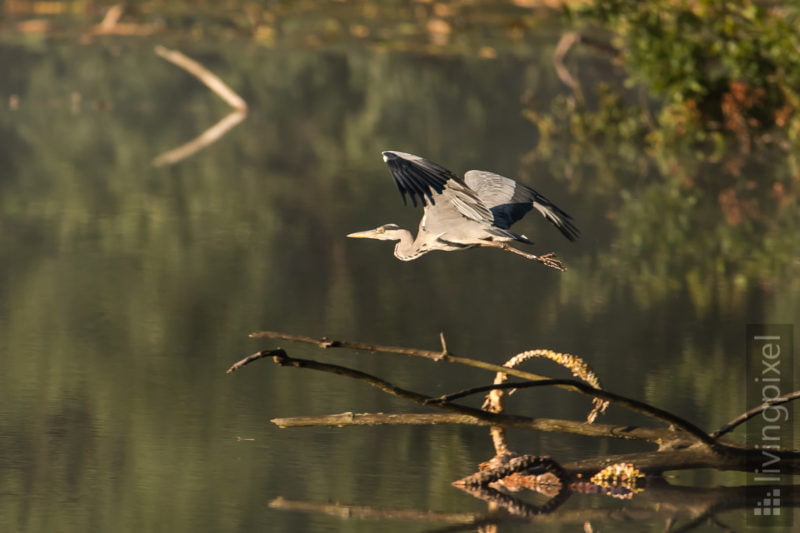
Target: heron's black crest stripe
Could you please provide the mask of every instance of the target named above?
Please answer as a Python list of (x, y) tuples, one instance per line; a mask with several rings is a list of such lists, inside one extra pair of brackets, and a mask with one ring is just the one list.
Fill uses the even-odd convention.
[(405, 201), (408, 196), (416, 207), (418, 199), (424, 205), (435, 205), (433, 194), (442, 194), (448, 180), (461, 181), (452, 172), (443, 167), (424, 158), (401, 152), (385, 151), (383, 156), (397, 187)]

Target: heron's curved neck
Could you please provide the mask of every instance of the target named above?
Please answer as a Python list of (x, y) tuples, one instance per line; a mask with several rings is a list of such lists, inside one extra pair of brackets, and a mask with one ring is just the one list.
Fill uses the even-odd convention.
[(400, 238), (395, 247), (394, 252), (395, 257), (403, 261), (410, 261), (415, 259), (426, 253), (416, 241), (410, 231), (403, 229), (396, 230)]

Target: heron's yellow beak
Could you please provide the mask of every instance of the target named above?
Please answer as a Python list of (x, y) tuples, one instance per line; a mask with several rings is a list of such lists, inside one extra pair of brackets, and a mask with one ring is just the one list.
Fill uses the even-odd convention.
[(375, 235), (375, 230), (373, 229), (374, 230), (369, 230), (351, 233), (347, 235), (347, 237), (352, 238), (369, 238)]

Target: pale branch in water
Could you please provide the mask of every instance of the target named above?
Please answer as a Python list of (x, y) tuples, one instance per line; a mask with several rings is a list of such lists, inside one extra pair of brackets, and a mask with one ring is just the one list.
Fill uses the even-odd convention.
[[(690, 523), (701, 523), (698, 519), (707, 521), (722, 513), (738, 510), (752, 512), (763, 495), (747, 486), (702, 488), (670, 485), (666, 480), (655, 478), (648, 480), (645, 490), (636, 495), (637, 506), (583, 507), (571, 506), (559, 508), (555, 513), (539, 513), (527, 517), (530, 524), (542, 524), (571, 526), (572, 530), (585, 530), (585, 523), (590, 522), (601, 530), (631, 530), (635, 524), (647, 525), (659, 521), (675, 524), (680, 520), (691, 521), (680, 529), (687, 532)], [(455, 527), (431, 531), (472, 531), (489, 525), (510, 523), (508, 513), (512, 511), (507, 505), (500, 509), (495, 505), (486, 513), (443, 513), (432, 511), (356, 506), (337, 503), (289, 500), (279, 496), (268, 504), (273, 509), (320, 514), (347, 519), (379, 519), (418, 520), (426, 522), (451, 522)], [(800, 507), (800, 487), (793, 485), (771, 486), (780, 490), (782, 508), (788, 509)], [(495, 502), (478, 493), (477, 497)]]
[(711, 434), (712, 438), (716, 439), (730, 432), (737, 427), (748, 420), (759, 414), (768, 408), (790, 402), (800, 397), (800, 390), (779, 397), (768, 400), (762, 404), (751, 409), (733, 419)]
[(187, 158), (199, 151), (216, 142), (247, 117), (248, 108), (247, 103), (221, 79), (215, 74), (198, 62), (176, 50), (168, 49), (162, 46), (155, 46), (155, 53), (198, 79), (233, 108), (234, 110), (215, 124), (190, 141), (183, 144), (156, 157), (152, 162), (154, 166), (174, 164)]
[(684, 431), (706, 445), (715, 446), (719, 444), (701, 429), (695, 425), (669, 412), (650, 405), (646, 403), (590, 386), (576, 380), (564, 379), (548, 379), (513, 383), (495, 384), (472, 388), (452, 394), (439, 397), (428, 403), (446, 403), (467, 396), (492, 390), (517, 389), (544, 386), (553, 386), (557, 385), (569, 387), (581, 393), (606, 400), (614, 404), (622, 406), (632, 411), (663, 421)]
[(203, 132), (197, 137), (178, 147), (163, 153), (156, 157), (151, 163), (155, 166), (161, 166), (174, 164), (187, 158), (217, 141), (246, 117), (246, 113), (235, 110), (224, 117), (218, 122)]
[(667, 471), (703, 468), (712, 468), (720, 470), (733, 470), (743, 472), (754, 472), (763, 467), (764, 462), (778, 457), (780, 464), (780, 475), (800, 475), (800, 452), (789, 450), (769, 450), (771, 458), (765, 456), (763, 450), (727, 445), (716, 453), (710, 449), (701, 445), (695, 445), (686, 448), (666, 450), (661, 450), (595, 457), (561, 465), (572, 476), (588, 476), (610, 465), (621, 463), (630, 463), (643, 472), (660, 473)]
[(470, 414), (454, 412), (445, 414), (435, 413), (426, 414), (420, 413), (356, 413), (349, 412), (337, 414), (275, 418), (270, 421), (282, 428), (331, 426), (338, 427), (373, 425), (440, 425), (449, 424), (483, 426), (501, 425), (521, 429), (565, 433), (594, 437), (602, 437), (643, 441), (661, 445), (666, 443), (687, 446), (695, 442), (682, 434), (666, 428), (639, 427), (602, 424), (591, 424), (569, 420), (497, 414), (497, 418), (490, 419), (486, 417), (478, 418)]
[(580, 84), (576, 79), (569, 71), (565, 64), (565, 58), (572, 47), (581, 40), (580, 34), (573, 32), (568, 32), (563, 34), (558, 43), (553, 54), (553, 62), (554, 68), (559, 79), (573, 91), (575, 97), (579, 103), (584, 103), (584, 98)]
[[(282, 365), (309, 368), (347, 375), (365, 381), (391, 394), (424, 404), (433, 405), (446, 409), (454, 404), (449, 403), (454, 399), (481, 392), (499, 389), (509, 389), (539, 386), (562, 386), (574, 389), (581, 393), (600, 398), (625, 407), (633, 411), (653, 417), (679, 428), (704, 444), (714, 446), (718, 443), (696, 426), (672, 414), (642, 402), (604, 391), (574, 380), (550, 380), (546, 379), (521, 383), (490, 385), (474, 388), (451, 395), (433, 398), (399, 388), (374, 376), (344, 367), (307, 360), (289, 358), (285, 351), (279, 349), (256, 353), (233, 365), (227, 372), (231, 372), (257, 359), (270, 356), (275, 357), (275, 362)], [(484, 418), (489, 412), (464, 406), (457, 406), (462, 413)]]
[[(276, 349), (257, 353), (234, 365), (238, 368), (251, 361), (265, 357), (271, 356), (277, 365), (316, 370), (342, 375), (363, 381), (389, 394), (424, 405), (433, 399), (429, 396), (403, 389), (375, 376), (363, 372), (338, 365), (329, 364), (306, 359), (299, 359), (288, 356), (284, 350)], [(535, 424), (540, 429), (545, 429), (546, 425), (539, 422), (541, 420), (523, 416), (494, 413), (471, 407), (452, 403), (442, 403), (433, 405), (440, 409), (451, 411), (462, 415), (466, 415), (489, 424), (502, 425), (509, 427), (528, 428)], [(549, 431), (581, 432), (579, 434), (600, 435), (603, 428), (598, 431), (590, 424), (561, 420), (549, 420), (553, 427)], [(620, 431), (621, 438), (637, 438), (625, 435), (625, 430), (630, 428), (610, 427)], [(682, 435), (677, 432), (670, 432), (677, 438)], [(657, 437), (663, 437), (662, 433)]]
[[(529, 383), (498, 384), (472, 389), (444, 397), (434, 398), (398, 387), (375, 376), (342, 366), (289, 357), (283, 349), (260, 351), (232, 365), (227, 372), (232, 372), (258, 359), (272, 357), (276, 364), (323, 371), (358, 379), (389, 394), (421, 404), (451, 411), (449, 415), (409, 415), (357, 414), (349, 413), (319, 417), (302, 417), (273, 419), (281, 428), (314, 425), (414, 424), (450, 423), (509, 427), (648, 441), (659, 445), (658, 451), (603, 457), (563, 465), (571, 475), (593, 472), (611, 464), (634, 463), (641, 471), (660, 472), (670, 470), (705, 467), (745, 471), (750, 471), (764, 463), (764, 451), (732, 443), (718, 442), (717, 438), (769, 406), (790, 401), (800, 396), (800, 391), (775, 399), (745, 413), (711, 435), (677, 416), (642, 402), (611, 393), (574, 380), (536, 379)], [(584, 423), (566, 420), (544, 419), (498, 413), (451, 403), (452, 399), (489, 390), (543, 386), (560, 387), (608, 400), (670, 424), (670, 428), (634, 427)], [(266, 332), (252, 336), (266, 336), (323, 345), (375, 351), (376, 346), (344, 341), (321, 340), (285, 334)], [(781, 459), (781, 474), (800, 474), (800, 451), (771, 449), (770, 455)], [(443, 361), (452, 356), (438, 352), (381, 346), (380, 351), (418, 355)], [(514, 368), (498, 367), (499, 372), (513, 374)]]
[(278, 365), (322, 371), (350, 377), (367, 383), (389, 394), (424, 405), (429, 405), (456, 413), (455, 417), (436, 419), (430, 414), (426, 420), (415, 414), (406, 419), (402, 415), (390, 416), (378, 423), (378, 414), (359, 415), (350, 413), (312, 417), (277, 418), (271, 421), (281, 427), (293, 427), (323, 425), (343, 426), (348, 425), (363, 425), (379, 423), (394, 424), (442, 423), (453, 424), (492, 425), (545, 431), (648, 441), (661, 445), (680, 442), (686, 445), (692, 441), (684, 442), (689, 435), (669, 429), (595, 424), (565, 420), (537, 418), (488, 412), (481, 409), (450, 403), (435, 403), (435, 398), (401, 388), (370, 374), (342, 366), (289, 357), (282, 348), (257, 352), (234, 364), (228, 369), (230, 373), (256, 360), (269, 357)]
[(319, 513), (344, 519), (394, 520), (455, 523), (459, 524), (472, 522), (476, 515), (468, 513), (448, 513), (432, 511), (421, 511), (405, 509), (385, 509), (362, 506), (345, 505), (338, 503), (322, 503), (292, 500), (281, 497), (277, 497), (269, 503), (269, 508), (299, 512)]
[(201, 64), (177, 50), (171, 50), (159, 45), (155, 47), (155, 53), (166, 60), (172, 63), (194, 76), (232, 107), (236, 110), (243, 112), (247, 112), (248, 108), (247, 103), (220, 78)]
[[(548, 377), (508, 367), (497, 365), (478, 360), (452, 355), (443, 344), (443, 351), (438, 351), (367, 343), (355, 341), (328, 339), (270, 331), (259, 331), (250, 334), (250, 338), (264, 338), (277, 339), (312, 344), (321, 348), (340, 348), (363, 351), (399, 354), (426, 358), (435, 361), (455, 363), (513, 376), (534, 382), (543, 381), (553, 381)], [(727, 433), (740, 424), (756, 415), (763, 409), (765, 404), (761, 405), (738, 417), (710, 435), (697, 428), (705, 437), (700, 438), (700, 434), (688, 432), (706, 444), (717, 444), (719, 437)], [(574, 387), (576, 381), (569, 384), (562, 384), (552, 385), (560, 388), (586, 394), (592, 395), (590, 390), (603, 391), (583, 384)], [(614, 395), (633, 402), (628, 408), (633, 408), (633, 404), (640, 404), (668, 416), (676, 416), (640, 401)], [(236, 370), (240, 364), (247, 364), (248, 360), (244, 360), (231, 367), (230, 371)], [(799, 391), (786, 396), (787, 400), (795, 399), (795, 394), (800, 395)], [(774, 405), (785, 402), (775, 399)], [(675, 423), (670, 420), (664, 420), (671, 424)], [(691, 426), (694, 424), (683, 421)], [(587, 390), (580, 390), (583, 386)], [(655, 412), (650, 414), (655, 417)]]

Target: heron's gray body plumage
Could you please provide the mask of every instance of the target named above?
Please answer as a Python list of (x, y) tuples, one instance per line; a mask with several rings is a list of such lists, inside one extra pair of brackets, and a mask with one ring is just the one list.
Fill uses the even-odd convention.
[(355, 233), (348, 236), (399, 241), (395, 249), (395, 256), (402, 260), (412, 260), (430, 251), (437, 250), (450, 251), (514, 241), (532, 244), (526, 236), (512, 232), (509, 228), (534, 208), (561, 231), (568, 240), (574, 240), (580, 234), (571, 221), (571, 217), (536, 191), (511, 179), (491, 172), (475, 170), (468, 171), (463, 179), (442, 166), (416, 155), (394, 151), (384, 151), (383, 157), (405, 203), (409, 197), (415, 207), (418, 200), (425, 208), (416, 237), (391, 223), (369, 231)]

